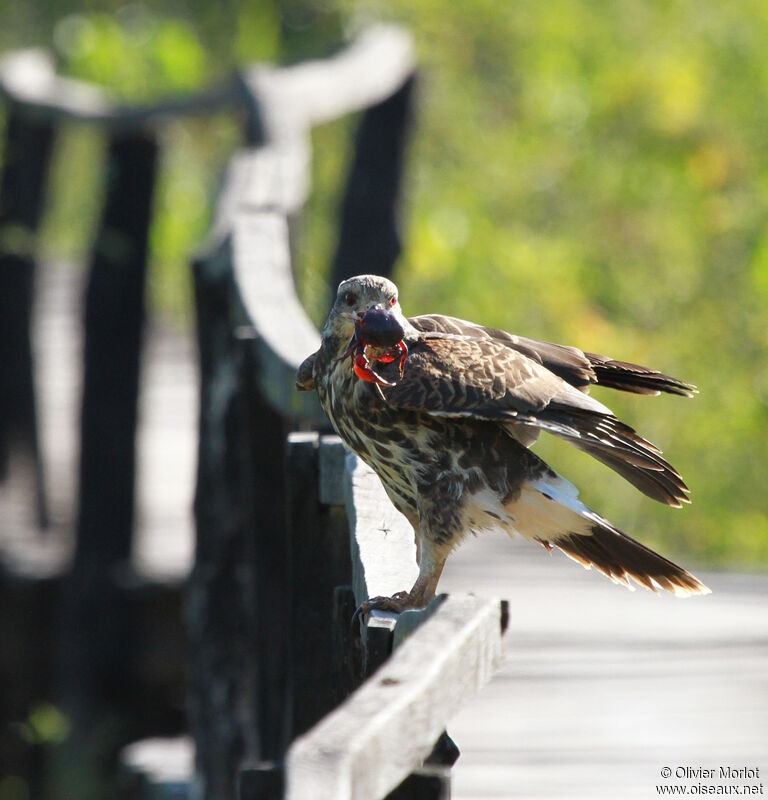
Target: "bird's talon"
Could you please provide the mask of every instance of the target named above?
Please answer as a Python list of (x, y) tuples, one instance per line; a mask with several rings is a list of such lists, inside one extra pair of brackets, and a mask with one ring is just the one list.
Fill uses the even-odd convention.
[(414, 608), (420, 607), (415, 599), (410, 592), (404, 591), (400, 591), (389, 597), (385, 596), (377, 596), (364, 601), (356, 610), (352, 618), (352, 626), (359, 618), (364, 617), (374, 610), (388, 611), (399, 614), (406, 610)]

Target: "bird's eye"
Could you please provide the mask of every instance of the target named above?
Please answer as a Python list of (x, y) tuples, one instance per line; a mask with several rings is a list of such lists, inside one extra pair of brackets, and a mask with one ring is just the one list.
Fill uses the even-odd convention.
[(352, 306), (356, 303), (357, 299), (356, 295), (351, 292), (347, 292), (344, 296), (344, 301), (348, 306)]
[(392, 296), (390, 299), (389, 303), (390, 307), (393, 307), (397, 302), (397, 296)]

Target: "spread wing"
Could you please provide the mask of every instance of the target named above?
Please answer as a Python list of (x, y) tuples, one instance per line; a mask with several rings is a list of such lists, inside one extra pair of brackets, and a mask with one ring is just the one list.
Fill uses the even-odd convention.
[(513, 436), (520, 427), (548, 431), (569, 441), (615, 470), (648, 496), (673, 506), (686, 502), (688, 490), (678, 473), (662, 458), (657, 448), (615, 417), (607, 407), (581, 392), (533, 358), (491, 337), (472, 338), (454, 334), (426, 333), (411, 346), (403, 378), (399, 380), (396, 364), (377, 370), (396, 385), (381, 388), (382, 395), (391, 406), (445, 417), (482, 419), (502, 424)]
[(436, 332), (492, 339), (542, 365), (551, 372), (582, 391), (588, 391), (589, 385), (598, 385), (643, 395), (657, 395), (662, 392), (691, 397), (696, 391), (696, 387), (653, 369), (628, 362), (618, 361), (606, 356), (584, 352), (575, 347), (544, 342), (515, 335), (495, 328), (487, 327), (449, 316), (437, 315), (421, 315), (409, 320), (414, 327), (423, 332)]

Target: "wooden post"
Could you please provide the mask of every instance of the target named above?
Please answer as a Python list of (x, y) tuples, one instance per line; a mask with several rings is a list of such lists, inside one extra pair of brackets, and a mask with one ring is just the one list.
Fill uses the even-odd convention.
[(284, 788), (284, 772), (281, 763), (269, 761), (243, 764), (238, 776), (238, 800), (283, 800)]
[(247, 748), (246, 730), (256, 730), (252, 701), (256, 678), (251, 654), (254, 593), (251, 547), (248, 542), (252, 517), (247, 478), (251, 467), (247, 442), (248, 404), (244, 388), (244, 347), (234, 338), (232, 316), (234, 289), (232, 281), (230, 242), (226, 241), (194, 264), (195, 292), (201, 373), (201, 396), (197, 483), (195, 503), (196, 535), (195, 562), (187, 589), (186, 616), (189, 645), (189, 723), (196, 747), (196, 769), (201, 798), (232, 800), (236, 797), (235, 775)]
[(401, 178), (411, 119), (415, 79), (413, 74), (392, 96), (370, 108), (364, 114), (357, 133), (354, 157), (341, 209), (341, 231), (333, 266), (331, 290), (335, 292), (337, 284), (346, 278), (364, 272), (389, 276), (402, 249), (400, 223)]
[(334, 676), (334, 683), (336, 690), (337, 705), (357, 688), (363, 680), (363, 651), (359, 628), (350, 624), (357, 606), (352, 585), (341, 585), (334, 588), (334, 612), (333, 633), (334, 637), (333, 650), (336, 658)]
[(48, 512), (36, 409), (30, 324), (31, 320), (35, 266), (34, 253), (35, 238), (42, 214), (45, 185), (55, 131), (51, 122), (27, 117), (15, 103), (8, 108), (3, 170), (0, 182), (0, 481), (7, 469), (11, 449), (19, 447), (30, 455), (34, 470), (37, 516), (37, 522), (42, 528), (48, 525)]
[(63, 702), (75, 725), (70, 757), (86, 770), (85, 762), (103, 765), (112, 758), (131, 708), (133, 651), (126, 594), (119, 585), (130, 558), (134, 511), (136, 422), (148, 238), (158, 147), (153, 137), (138, 133), (115, 136), (110, 140), (106, 203), (97, 235), (85, 302), (85, 370), (81, 417), (81, 446), (77, 538), (72, 569), (65, 583), (61, 647)]
[(395, 789), (386, 796), (386, 800), (450, 800), (451, 793), (450, 775), (448, 769), (436, 767), (425, 767), (412, 773)]
[(290, 692), (291, 670), (290, 666), (292, 605), (291, 600), (290, 538), (286, 531), (286, 485), (290, 479), (285, 476), (287, 419), (267, 403), (256, 381), (258, 362), (251, 328), (241, 343), (245, 353), (242, 378), (247, 401), (247, 418), (244, 432), (248, 450), (249, 468), (246, 476), (250, 513), (246, 538), (248, 564), (242, 566), (252, 573), (253, 604), (249, 610), (246, 646), (249, 658), (254, 666), (256, 681), (251, 701), (255, 720), (255, 741), (248, 743), (248, 757), (268, 761), (280, 760), (290, 740), (291, 697)]
[(337, 659), (333, 651), (334, 593), (336, 586), (350, 583), (351, 575), (346, 518), (342, 508), (321, 504), (319, 462), (322, 451), (341, 452), (343, 461), (343, 447), (337, 437), (321, 437), (316, 433), (294, 433), (289, 436), (287, 456), (287, 506), (293, 580), (293, 633), (292, 637), (293, 691), (293, 715), (292, 738), (302, 734), (316, 723), (337, 704), (338, 697), (334, 681)]
[(142, 334), (145, 314), (145, 287), (148, 239), (157, 157), (157, 143), (148, 134), (114, 135), (110, 142), (107, 172), (107, 200), (96, 240), (85, 301), (85, 370), (81, 417), (81, 443), (77, 543), (75, 566), (105, 565), (129, 557), (134, 515), (135, 442)]

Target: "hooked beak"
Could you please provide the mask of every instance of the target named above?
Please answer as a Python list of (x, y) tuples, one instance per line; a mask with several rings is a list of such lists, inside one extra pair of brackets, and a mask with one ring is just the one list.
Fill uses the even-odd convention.
[(403, 339), (405, 332), (403, 327), (391, 311), (378, 304), (369, 308), (356, 326), (356, 332), (366, 343), (378, 347), (393, 347)]
[(404, 329), (392, 312), (381, 305), (377, 304), (370, 307), (356, 319), (354, 331), (346, 348), (342, 355), (335, 360), (340, 361), (354, 354), (358, 346), (362, 343), (376, 347), (387, 348), (393, 347), (401, 342), (405, 334)]

